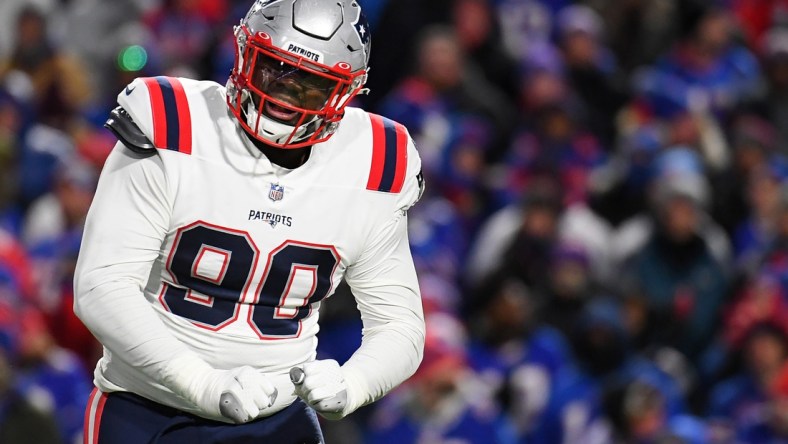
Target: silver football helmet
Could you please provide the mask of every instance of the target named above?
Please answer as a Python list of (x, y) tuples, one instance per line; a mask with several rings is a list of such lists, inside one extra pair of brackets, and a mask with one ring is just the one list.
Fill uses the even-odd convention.
[(242, 127), (253, 136), (266, 144), (281, 148), (298, 148), (327, 140), (336, 130), (344, 113), (344, 108), (355, 95), (364, 91), (370, 51), (370, 33), (367, 21), (356, 0), (257, 0), (239, 25), (235, 27), (236, 47), (235, 63), (227, 85), (227, 102)]

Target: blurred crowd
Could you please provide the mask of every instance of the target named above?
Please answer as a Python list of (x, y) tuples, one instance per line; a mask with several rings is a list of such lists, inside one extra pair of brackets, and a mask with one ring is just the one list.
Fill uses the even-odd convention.
[[(372, 25), (371, 93), (356, 104), (406, 124), (421, 154), (428, 191), (410, 214), (410, 240), (421, 283), (427, 326), (425, 358), (417, 374), (387, 397), (340, 422), (323, 424), (329, 443), (586, 443), (753, 443), (788, 443), (788, 0), (360, 0)], [(232, 30), (252, 0), (3, 0), (0, 4), (0, 443), (81, 443), (82, 417), (100, 347), (72, 312), (72, 278), (85, 218), (102, 164), (116, 140), (102, 126), (123, 87), (137, 76), (169, 75), (225, 82), (233, 61)], [(349, 289), (342, 287), (322, 311), (319, 355), (345, 360), (360, 343), (360, 323)]]

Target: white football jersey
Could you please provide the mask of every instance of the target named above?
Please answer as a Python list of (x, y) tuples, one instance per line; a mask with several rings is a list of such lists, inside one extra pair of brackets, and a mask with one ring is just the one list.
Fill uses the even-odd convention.
[[(314, 146), (305, 164), (291, 171), (274, 165), (246, 138), (226, 104), (224, 87), (212, 82), (158, 77), (136, 79), (119, 95), (118, 101), (156, 148), (148, 155), (136, 153), (119, 143), (107, 160), (88, 219), (77, 271), (76, 298), (82, 312), (107, 310), (90, 302), (99, 297), (143, 297), (172, 336), (215, 368), (227, 369), (249, 364), (284, 381), (290, 368), (315, 358), (318, 308), (344, 278), (352, 288), (367, 331), (396, 320), (416, 325), (423, 322), (417, 280), (407, 244), (406, 212), (421, 195), (420, 158), (404, 126), (356, 108), (348, 108), (338, 130), (328, 141)], [(169, 390), (151, 369), (168, 358), (139, 348), (147, 329), (146, 322), (117, 320), (85, 322), (106, 348), (96, 369), (95, 382), (102, 391), (128, 390), (158, 402), (198, 414), (195, 407)], [(283, 408), (295, 399), (294, 393), (280, 391), (278, 402)], [(411, 362), (399, 372), (416, 370)]]

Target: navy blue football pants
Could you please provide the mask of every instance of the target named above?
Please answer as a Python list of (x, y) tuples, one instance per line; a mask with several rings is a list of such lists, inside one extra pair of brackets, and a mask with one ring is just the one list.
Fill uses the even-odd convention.
[(136, 395), (123, 392), (103, 393), (95, 389), (91, 395), (86, 409), (84, 429), (84, 444), (239, 444), (243, 443), (280, 444), (323, 444), (323, 438), (315, 412), (299, 399), (283, 410), (273, 415), (244, 424), (234, 425), (201, 418), (151, 401)]

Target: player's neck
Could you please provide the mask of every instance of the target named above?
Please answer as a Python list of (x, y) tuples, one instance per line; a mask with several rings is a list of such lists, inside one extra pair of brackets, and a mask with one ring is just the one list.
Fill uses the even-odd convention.
[(308, 160), (311, 153), (311, 146), (293, 149), (284, 149), (273, 147), (247, 135), (252, 142), (272, 163), (284, 168), (293, 169), (300, 167)]

